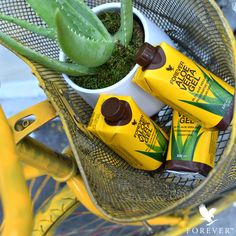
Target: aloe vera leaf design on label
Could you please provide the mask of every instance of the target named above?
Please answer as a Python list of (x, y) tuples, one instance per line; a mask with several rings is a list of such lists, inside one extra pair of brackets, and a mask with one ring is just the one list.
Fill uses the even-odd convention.
[(182, 137), (180, 124), (178, 121), (177, 132), (177, 138), (175, 135), (174, 129), (172, 126), (172, 136), (171, 143), (172, 141), (171, 150), (171, 154), (172, 160), (178, 160), (189, 161), (193, 161), (194, 153), (195, 150), (197, 145), (200, 138), (203, 133), (199, 133), (201, 128), (200, 124), (196, 126), (192, 132), (192, 133), (189, 134), (184, 143), (182, 140)]
[(208, 84), (210, 90), (214, 96), (215, 97), (211, 97), (204, 95), (206, 94), (200, 94), (192, 92), (190, 92), (194, 97), (199, 99), (205, 102), (205, 103), (189, 101), (185, 100), (179, 100), (181, 101), (197, 107), (208, 111), (212, 113), (220, 116), (224, 116), (227, 111), (228, 110), (233, 99), (233, 95), (225, 89), (215, 80), (214, 80), (210, 74), (208, 75), (199, 67), (198, 67), (202, 72), (202, 73)]
[(161, 162), (164, 162), (166, 158), (165, 154), (167, 149), (168, 142), (167, 140), (159, 129), (154, 125), (155, 128), (156, 140), (158, 140), (159, 147), (153, 144), (146, 144), (146, 145), (149, 149), (153, 151), (154, 152), (152, 152), (137, 150), (136, 151), (149, 157)]

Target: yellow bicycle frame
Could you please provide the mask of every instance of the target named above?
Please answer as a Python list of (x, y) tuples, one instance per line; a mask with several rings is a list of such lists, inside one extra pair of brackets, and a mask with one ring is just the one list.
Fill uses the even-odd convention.
[[(49, 174), (59, 181), (66, 181), (68, 185), (74, 193), (78, 200), (88, 209), (94, 214), (106, 220), (108, 220), (96, 207), (93, 203), (80, 176), (76, 174), (74, 162), (70, 158), (57, 154), (38, 142), (28, 137), (24, 138), (15, 146), (14, 134), (12, 129), (10, 127), (2, 109), (0, 109), (0, 137), (5, 137), (0, 139), (0, 156), (1, 160), (0, 171), (0, 186), (2, 197), (5, 220), (5, 227), (2, 235), (20, 235), (24, 236), (31, 235), (32, 231), (33, 220), (31, 205), (23, 173), (24, 173), (27, 179), (45, 174)], [(189, 219), (186, 214), (185, 218), (177, 217), (163, 216), (148, 220), (147, 223), (150, 225), (172, 225), (171, 235), (181, 235), (187, 228), (191, 228), (201, 223), (201, 217), (197, 214)], [(217, 213), (218, 213), (230, 205), (236, 198), (236, 192), (232, 192), (227, 196), (217, 202)], [(142, 225), (142, 222), (134, 222), (127, 225)], [(20, 166), (19, 159), (28, 165)]]
[(10, 235), (19, 236), (24, 236), (31, 235), (32, 230), (33, 226), (33, 221), (31, 205), (30, 199), (28, 191), (21, 167), (17, 157), (16, 149), (12, 131), (9, 126), (6, 118), (1, 107), (0, 108), (0, 149), (0, 187), (2, 199), (3, 209), (5, 222), (5, 226), (2, 235), (5, 236), (12, 236)]

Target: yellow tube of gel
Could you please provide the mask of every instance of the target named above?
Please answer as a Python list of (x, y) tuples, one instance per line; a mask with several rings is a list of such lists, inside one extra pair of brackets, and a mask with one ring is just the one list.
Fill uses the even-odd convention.
[(196, 123), (184, 115), (176, 111), (173, 112), (172, 126), (166, 162), (165, 167), (166, 170), (180, 173), (184, 174), (189, 172), (206, 176), (214, 166), (217, 139), (218, 137), (218, 131), (213, 131), (206, 129), (202, 128), (198, 123)]
[(166, 158), (166, 154), (168, 143), (168, 137), (163, 130), (159, 127), (145, 114), (141, 111), (130, 96), (123, 96), (105, 95), (100, 95), (87, 129), (98, 137), (113, 150), (124, 159), (132, 166), (139, 169), (148, 170), (155, 170), (161, 167)]
[(229, 125), (232, 119), (234, 103), (234, 88), (216, 76), (181, 53), (164, 42), (155, 48), (151, 44), (145, 43), (138, 52), (136, 62), (141, 66), (138, 70), (133, 80), (133, 81), (147, 92), (161, 100), (173, 108), (190, 117), (195, 121), (199, 122), (206, 128), (211, 128), (216, 127), (220, 130), (225, 130)]

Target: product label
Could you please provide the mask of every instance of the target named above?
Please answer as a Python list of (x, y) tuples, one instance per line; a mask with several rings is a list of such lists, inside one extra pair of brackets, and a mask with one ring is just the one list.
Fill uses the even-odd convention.
[[(140, 110), (134, 102), (131, 97), (127, 96), (123, 96), (101, 95), (94, 110), (94, 113), (89, 124), (88, 129), (101, 139), (105, 143), (131, 165), (136, 168), (147, 170), (154, 170), (160, 167), (166, 159), (166, 155), (168, 143), (168, 137), (163, 130), (159, 127), (147, 116)], [(128, 102), (131, 108), (132, 112), (132, 118), (128, 124), (124, 125), (110, 125), (106, 123), (102, 114), (101, 113), (101, 107), (104, 102), (111, 97), (115, 97), (121, 100)]]
[(170, 82), (172, 85), (176, 84), (179, 88), (183, 90), (187, 90), (191, 92), (194, 92), (199, 82), (200, 78), (199, 76), (197, 79), (196, 74), (196, 70), (192, 69), (186, 65), (183, 61), (180, 61), (180, 62), (170, 81)]
[[(135, 130), (134, 138), (138, 138), (140, 142), (143, 142), (148, 143), (152, 133), (153, 133), (153, 126), (150, 121), (150, 119), (148, 120), (145, 119), (143, 114), (141, 117), (137, 125), (136, 132)], [(135, 119), (132, 124), (135, 125), (135, 121), (136, 123)]]
[(214, 161), (218, 131), (213, 131), (207, 130), (203, 128), (198, 124), (193, 121), (184, 115), (174, 110), (172, 124), (171, 135), (167, 157), (167, 161), (170, 160), (185, 161), (202, 163), (212, 167), (214, 166)]

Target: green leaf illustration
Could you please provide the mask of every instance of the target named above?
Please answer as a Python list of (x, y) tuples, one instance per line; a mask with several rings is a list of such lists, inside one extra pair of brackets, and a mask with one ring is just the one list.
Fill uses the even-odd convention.
[(228, 107), (229, 106), (223, 106), (223, 104), (214, 104), (204, 103), (194, 102), (186, 100), (179, 100), (181, 101), (194, 106), (205, 110), (212, 113), (220, 116), (224, 116), (226, 111), (227, 111)]
[(176, 158), (179, 153), (181, 153), (183, 144), (182, 145), (182, 140), (181, 136), (178, 135), (178, 131), (180, 131), (180, 123), (178, 120), (177, 131), (177, 139), (176, 139), (174, 130), (174, 126), (172, 124), (172, 128), (171, 143), (171, 156), (173, 160)]
[(222, 103), (222, 101), (218, 99), (214, 98), (216, 97), (211, 97), (204, 95), (192, 92), (191, 93), (192, 95), (197, 98), (203, 100), (207, 103), (209, 103), (221, 105)]
[(196, 65), (201, 71), (205, 79), (208, 84), (208, 87), (211, 92), (214, 96), (215, 97), (211, 97), (204, 94), (200, 94), (192, 92), (189, 92), (195, 97), (205, 102), (196, 102), (185, 100), (179, 100), (181, 101), (194, 106), (205, 110), (212, 113), (220, 116), (224, 116), (230, 106), (230, 104), (233, 98), (233, 95), (229, 92), (220, 84), (215, 80), (213, 78), (210, 73), (209, 76), (204, 70), (203, 72), (202, 68), (197, 65)]
[(178, 121), (177, 132), (177, 140), (175, 136), (174, 128), (172, 126), (172, 139), (171, 154), (172, 160), (180, 160), (191, 161), (193, 160), (194, 152), (200, 138), (203, 133), (203, 132), (199, 134), (199, 132), (201, 128), (201, 126), (199, 125), (195, 127), (191, 134), (190, 133), (183, 144), (182, 142), (182, 138), (180, 132), (179, 134), (180, 126), (179, 122)]
[(181, 150), (183, 149), (182, 136), (181, 132), (180, 121), (178, 121), (177, 132), (177, 140), (176, 140), (178, 145), (178, 149)]
[(193, 160), (194, 152), (197, 144), (200, 138), (203, 133), (203, 132), (200, 134), (198, 134), (201, 128), (200, 124), (199, 126), (195, 127), (195, 128), (191, 135), (188, 136), (184, 144), (182, 151), (186, 156), (186, 157), (188, 161), (191, 157), (191, 160)]
[(146, 144), (146, 146), (151, 150), (155, 152), (150, 152), (146, 151), (136, 150), (138, 152), (156, 160), (161, 161), (159, 162), (164, 162), (166, 158), (165, 154), (166, 154), (168, 143), (167, 139), (165, 137), (159, 129), (160, 128), (156, 127), (155, 122), (154, 124), (156, 136), (156, 140), (158, 140), (158, 142), (159, 146), (151, 144)]
[(161, 152), (164, 150), (159, 146), (155, 146), (151, 144), (146, 144), (150, 149), (156, 152)]
[[(224, 102), (224, 101), (228, 99), (232, 99), (233, 95), (229, 92), (220, 84), (215, 80), (213, 78), (211, 74), (208, 75), (205, 71), (204, 71), (197, 65), (198, 67), (201, 71), (204, 77), (209, 85), (210, 90), (214, 95), (216, 100), (220, 101)], [(216, 102), (218, 101), (214, 101)]]
[(163, 156), (163, 151), (162, 153), (154, 152), (140, 151), (136, 151), (138, 152), (152, 158), (161, 162), (164, 162), (166, 158), (164, 154)]
[(156, 135), (156, 139), (157, 139), (160, 146), (162, 150), (165, 150), (167, 148), (167, 144), (168, 144), (167, 140), (162, 133), (159, 128), (157, 128), (154, 122), (153, 122), (155, 129)]

